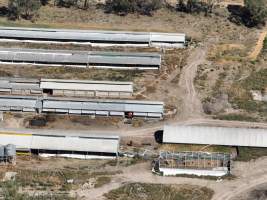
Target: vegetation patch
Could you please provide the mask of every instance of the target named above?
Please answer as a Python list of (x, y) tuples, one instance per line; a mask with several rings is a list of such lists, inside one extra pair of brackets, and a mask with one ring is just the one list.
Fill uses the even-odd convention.
[(249, 147), (238, 147), (239, 154), (236, 159), (238, 161), (245, 161), (245, 162), (255, 159), (265, 156), (267, 156), (267, 148), (263, 148)]
[(242, 81), (241, 80), (241, 85), (247, 90), (264, 90), (267, 86), (267, 68), (265, 69), (263, 69), (257, 72), (253, 72), (249, 77)]
[(132, 183), (130, 183), (119, 188), (111, 191), (104, 196), (109, 200), (141, 200), (185, 200), (189, 199), (208, 200), (212, 198), (214, 192), (211, 189), (204, 187), (185, 185), (177, 185), (177, 186), (157, 184)]
[(232, 22), (239, 24), (244, 24), (245, 26), (252, 27), (256, 26), (263, 25), (265, 24), (265, 20), (267, 16), (267, 13), (266, 0), (244, 0), (244, 6), (239, 6), (231, 5), (233, 6), (228, 6), (228, 10), (229, 10), (231, 14), (229, 18)]
[(263, 47), (263, 52), (267, 52), (267, 36), (264, 40)]
[[(231, 105), (232, 103), (233, 108), (240, 109), (241, 109), (249, 113), (258, 113), (260, 118), (264, 119), (262, 121), (267, 120), (267, 102), (259, 101), (254, 101), (250, 93), (251, 90), (256, 90), (263, 91), (267, 86), (267, 69), (262, 69), (260, 70), (252, 73), (250, 76), (243, 80), (233, 84), (229, 91), (229, 98)], [(251, 119), (253, 122), (253, 118), (249, 118), (251, 122)]]
[(96, 179), (95, 188), (97, 188), (102, 187), (102, 186), (111, 182), (111, 178), (107, 176), (103, 176), (99, 177)]
[(235, 121), (242, 121), (257, 122), (258, 120), (257, 118), (249, 116), (245, 114), (221, 114), (216, 116), (215, 115), (214, 119), (224, 120)]
[(59, 194), (49, 193), (42, 193), (38, 194), (38, 192), (37, 192), (32, 195), (26, 194), (28, 193), (19, 192), (19, 188), (22, 186), (17, 183), (17, 182), (10, 181), (8, 182), (4, 182), (0, 183), (0, 198), (2, 197), (3, 199), (10, 200), (27, 200), (46, 199), (67, 200), (73, 200), (75, 199), (70, 197), (66, 194), (62, 194), (58, 193)]
[(106, 0), (105, 8), (106, 12), (111, 13), (115, 13), (121, 15), (126, 15), (129, 13), (137, 13), (145, 15), (152, 15), (152, 12), (159, 9), (162, 5), (164, 3), (160, 0)]

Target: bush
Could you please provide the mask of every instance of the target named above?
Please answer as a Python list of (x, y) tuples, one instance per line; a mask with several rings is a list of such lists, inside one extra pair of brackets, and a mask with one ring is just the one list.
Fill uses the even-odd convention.
[(209, 14), (207, 13), (211, 13), (215, 2), (208, 0), (205, 2), (198, 0), (178, 0), (177, 3), (176, 10), (179, 11), (189, 13), (197, 13), (204, 12), (206, 16), (207, 15)]
[(137, 13), (145, 15), (152, 15), (152, 12), (162, 7), (162, 1), (160, 0), (107, 0), (105, 6), (105, 8), (106, 12), (111, 13), (115, 13), (121, 15), (126, 15), (129, 13)]
[[(91, 1), (87, 0), (54, 0), (54, 3), (56, 6), (69, 8), (72, 7), (83, 9), (87, 9), (89, 6), (89, 2)], [(43, 0), (46, 1), (48, 0)]]
[(9, 18), (15, 20), (13, 19), (17, 19), (21, 17), (28, 20), (33, 18), (33, 16), (35, 16), (37, 12), (40, 8), (41, 7), (41, 3), (40, 0), (9, 0), (8, 8), (9, 10)]
[(55, 0), (55, 4), (56, 6), (69, 8), (73, 6), (77, 5), (78, 1), (76, 0)]

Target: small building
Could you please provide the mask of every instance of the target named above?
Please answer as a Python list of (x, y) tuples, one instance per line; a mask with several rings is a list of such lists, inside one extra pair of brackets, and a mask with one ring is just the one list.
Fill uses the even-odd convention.
[(0, 80), (0, 93), (6, 94), (23, 95), (41, 95), (42, 93), (42, 91), (39, 85), (39, 80), (37, 79), (16, 78), (5, 77), (1, 77)]
[(0, 144), (0, 166), (2, 163), (7, 164), (5, 163), (10, 163), (15, 164), (16, 158), (16, 146), (13, 144), (8, 144), (4, 145)]
[(41, 100), (38, 99), (38, 97), (30, 96), (0, 96), (0, 111), (13, 112), (40, 112), (42, 108), (42, 104)]
[(230, 154), (220, 153), (198, 152), (160, 152), (159, 158), (154, 161), (152, 171), (161, 175), (166, 176), (188, 175), (203, 176), (212, 176), (219, 177), (224, 176), (230, 173), (231, 158)]

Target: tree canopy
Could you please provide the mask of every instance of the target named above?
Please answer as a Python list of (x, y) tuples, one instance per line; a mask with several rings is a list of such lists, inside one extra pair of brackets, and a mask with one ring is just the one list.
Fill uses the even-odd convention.
[(264, 24), (267, 16), (267, 8), (265, 0), (245, 0), (245, 7), (247, 11), (246, 12), (244, 16), (246, 21), (247, 25), (251, 26), (255, 26), (260, 24)]
[(40, 9), (41, 5), (41, 1), (39, 0), (9, 0), (8, 8), (9, 10), (9, 17), (12, 19), (16, 19), (21, 17), (27, 19), (32, 19), (32, 18), (37, 12)]
[(162, 1), (160, 0), (106, 0), (106, 7), (105, 5), (106, 12), (119, 14), (122, 15), (126, 15), (129, 13), (137, 13), (147, 15), (152, 15), (152, 12), (155, 10), (159, 9), (162, 5)]

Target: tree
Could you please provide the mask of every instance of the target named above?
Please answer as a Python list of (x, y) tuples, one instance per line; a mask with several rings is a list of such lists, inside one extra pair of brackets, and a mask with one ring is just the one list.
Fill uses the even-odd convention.
[(68, 8), (73, 7), (77, 8), (86, 9), (89, 7), (89, 0), (54, 0), (54, 5), (61, 7), (64, 7)]
[(152, 13), (153, 11), (158, 9), (161, 8), (162, 4), (162, 0), (106, 0), (105, 8), (107, 13), (114, 13), (122, 15), (125, 15), (129, 13), (137, 13), (147, 15), (152, 15)]
[(181, 0), (177, 0), (177, 5), (176, 7), (177, 11), (185, 12), (190, 13), (197, 13), (204, 12), (206, 16), (210, 13), (212, 13), (212, 12), (214, 5), (214, 0)]
[(50, 0), (40, 0), (42, 6), (43, 5), (44, 6), (48, 4)]
[(178, 11), (186, 12), (186, 4), (184, 0), (178, 0), (178, 2), (176, 8)]
[(10, 13), (9, 16), (12, 19), (16, 19), (21, 17), (27, 19), (32, 19), (32, 18), (37, 12), (40, 8), (41, 7), (41, 3), (40, 0), (9, 0), (8, 8)]
[(245, 0), (245, 7), (246, 11), (243, 13), (243, 17), (248, 26), (256, 26), (260, 24), (264, 24), (267, 16), (267, 9), (266, 2), (263, 0)]

